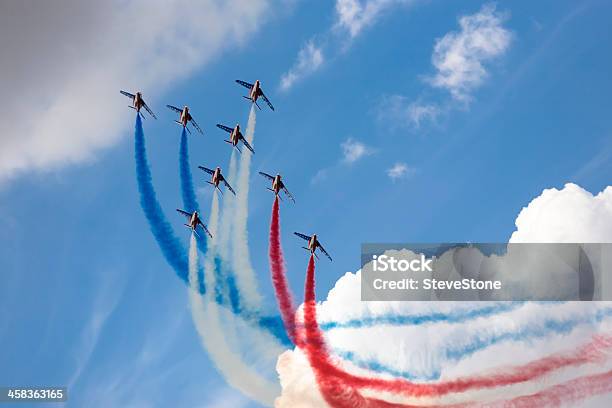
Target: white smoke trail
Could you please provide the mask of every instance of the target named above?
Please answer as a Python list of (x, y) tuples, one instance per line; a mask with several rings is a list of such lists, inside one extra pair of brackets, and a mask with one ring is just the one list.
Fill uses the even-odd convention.
[[(272, 406), (275, 398), (280, 393), (280, 386), (275, 382), (270, 382), (262, 376), (252, 367), (247, 366), (242, 359), (240, 354), (234, 352), (229, 345), (237, 340), (234, 319), (239, 320), (231, 312), (227, 312), (215, 302), (214, 295), (215, 280), (214, 263), (214, 258), (216, 254), (216, 244), (214, 240), (209, 240), (209, 248), (205, 256), (204, 277), (207, 290), (204, 298), (197, 289), (199, 285), (198, 270), (198, 254), (196, 238), (192, 233), (189, 251), (189, 276), (190, 288), (188, 289), (193, 320), (204, 347), (207, 351), (218, 370), (229, 384), (250, 398), (266, 406)], [(217, 192), (214, 192), (209, 225), (211, 233), (215, 235), (217, 231), (219, 215), (219, 209)], [(221, 323), (222, 319), (225, 324)]]
[[(237, 194), (234, 210), (233, 220), (231, 254), (232, 264), (236, 274), (237, 285), (242, 295), (246, 307), (252, 310), (261, 310), (262, 302), (262, 298), (258, 290), (258, 286), (255, 273), (251, 264), (248, 243), (247, 221), (248, 219), (248, 199), (251, 157), (251, 153), (245, 149), (241, 155), (237, 178), (237, 186), (236, 190)], [(256, 113), (255, 106), (251, 105), (245, 138), (247, 142), (253, 146), (254, 137), (256, 122)]]
[[(224, 261), (229, 261), (230, 236), (233, 223), (233, 217), (235, 202), (235, 197), (230, 193), (223, 197), (222, 215), (219, 224), (219, 229), (218, 234), (215, 235), (217, 244), (218, 253)], [(237, 165), (236, 150), (232, 148), (228, 175), (227, 179), (230, 184), (234, 185), (236, 179), (237, 169)]]

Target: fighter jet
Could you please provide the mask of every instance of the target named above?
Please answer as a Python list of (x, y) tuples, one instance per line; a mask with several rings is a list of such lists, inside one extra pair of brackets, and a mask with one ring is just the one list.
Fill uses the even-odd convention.
[(217, 166), (215, 170), (213, 170), (202, 166), (198, 166), (198, 168), (211, 175), (211, 181), (206, 182), (212, 185), (222, 193), (221, 189), (219, 187), (219, 183), (222, 182), (224, 183), (227, 189), (235, 195), (237, 194), (224, 177), (221, 172), (221, 168)]
[(147, 105), (142, 97), (142, 93), (137, 91), (135, 95), (125, 91), (121, 90), (120, 89), (120, 93), (132, 99), (132, 106), (129, 105), (130, 108), (135, 109), (144, 119), (144, 116), (140, 113), (140, 109), (144, 107), (147, 112), (155, 119), (157, 119), (155, 115), (152, 111)]
[(230, 133), (230, 139), (225, 141), (233, 146), (241, 153), (242, 153), (240, 149), (237, 145), (241, 140), (247, 149), (249, 149), (253, 154), (255, 153), (253, 149), (250, 145), (245, 139), (243, 135), (240, 130), (240, 126), (238, 123), (233, 129), (227, 126), (220, 124), (215, 125), (221, 129), (229, 133)]
[(260, 97), (265, 101), (272, 111), (274, 111), (274, 107), (266, 96), (263, 92), (260, 86), (260, 81), (256, 80), (254, 84), (239, 80), (236, 80), (237, 83), (249, 89), (249, 96), (242, 96), (246, 99), (250, 100), (257, 105), (257, 107), (261, 110), (260, 106), (257, 103), (257, 99)]
[(308, 241), (308, 247), (301, 247), (309, 251), (318, 258), (317, 254), (315, 252), (317, 248), (324, 254), (328, 257), (331, 262), (332, 259), (328, 252), (324, 249), (318, 240), (316, 234), (314, 234), (311, 236), (296, 232), (294, 234), (303, 239)]
[(177, 213), (178, 212), (188, 218), (188, 223), (183, 225), (189, 228), (199, 237), (197, 230), (198, 224), (202, 227), (209, 237), (212, 238), (211, 234), (204, 223), (201, 220), (197, 211), (190, 213), (180, 209), (177, 209)]
[(165, 105), (170, 109), (180, 114), (179, 120), (175, 120), (176, 123), (183, 126), (187, 131), (191, 133), (187, 125), (189, 121), (199, 133), (203, 134), (203, 131), (195, 121), (192, 116), (189, 112), (189, 107), (185, 105), (182, 110), (174, 106), (170, 105)]
[(272, 176), (264, 172), (259, 172), (259, 174), (272, 182), (272, 188), (268, 188), (268, 190), (273, 191), (278, 198), (280, 190), (283, 190), (287, 197), (295, 203), (295, 199), (290, 193), (281, 179), (281, 175), (277, 174), (276, 176)]

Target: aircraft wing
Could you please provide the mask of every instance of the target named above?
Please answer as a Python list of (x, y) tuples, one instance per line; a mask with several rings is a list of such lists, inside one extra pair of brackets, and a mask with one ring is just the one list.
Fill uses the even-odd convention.
[(291, 193), (287, 189), (283, 184), (282, 189), (289, 199), (291, 199), (295, 204), (295, 200)]
[(332, 259), (328, 252), (324, 249), (322, 245), (319, 243), (318, 247), (319, 247), (322, 253), (326, 255), (329, 259), (331, 262), (332, 260)]
[(212, 175), (214, 172), (214, 170), (201, 166), (199, 166), (197, 167), (207, 173)]
[(192, 124), (197, 131), (203, 135), (203, 132), (199, 125), (197, 124), (193, 118), (190, 120)]
[(248, 149), (254, 154), (255, 153), (253, 149), (249, 143), (243, 138), (241, 138), (242, 141), (245, 146)]
[(269, 100), (264, 93), (260, 90), (260, 94), (261, 96), (270, 108), (273, 112), (274, 111), (274, 107), (273, 106)]
[(232, 133), (233, 131), (233, 129), (227, 126), (220, 124), (216, 124), (217, 127), (229, 133)]
[(235, 196), (236, 194), (236, 192), (234, 190), (227, 181), (223, 177), (223, 181), (227, 189), (233, 193)]
[(212, 235), (204, 223), (201, 222), (203, 221), (199, 221), (198, 224), (199, 225), (201, 226), (210, 238), (212, 238)]
[(307, 241), (308, 241), (312, 238), (311, 237), (304, 234), (298, 233), (299, 232), (294, 232), (295, 235)]
[(170, 105), (166, 105), (168, 108), (178, 113), (182, 113), (182, 110), (177, 107)]
[(177, 213), (178, 212), (183, 215), (189, 218), (193, 215), (183, 210), (179, 209), (177, 209)]
[(143, 100), (143, 106), (151, 116), (155, 119), (157, 119), (154, 113), (153, 112)]
[(272, 181), (274, 180), (274, 177), (264, 172), (261, 172), (260, 170), (259, 174)]
[(120, 90), (120, 93), (124, 95), (133, 99), (134, 99), (135, 95), (132, 94), (122, 90)]
[(254, 85), (244, 81), (238, 80), (236, 80), (237, 83), (245, 87), (245, 88), (252, 89)]

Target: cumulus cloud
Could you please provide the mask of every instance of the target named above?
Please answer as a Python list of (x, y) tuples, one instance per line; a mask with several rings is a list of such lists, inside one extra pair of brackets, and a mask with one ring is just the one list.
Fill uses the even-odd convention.
[(401, 162), (396, 162), (392, 167), (387, 170), (387, 174), (389, 178), (394, 181), (407, 177), (415, 171), (411, 168), (405, 163)]
[(414, 0), (366, 0), (362, 1), (358, 0), (337, 0), (335, 8), (336, 10), (336, 27), (346, 31), (352, 39), (357, 36), (365, 28), (375, 23), (383, 13), (388, 11), (394, 7), (400, 5), (406, 5), (414, 3)]
[(432, 62), (437, 71), (435, 75), (429, 79), (433, 86), (448, 90), (455, 99), (462, 101), (468, 101), (472, 90), (480, 86), (488, 74), (485, 64), (503, 55), (511, 43), (512, 33), (502, 25), (505, 19), (503, 15), (497, 12), (494, 5), (488, 4), (475, 14), (459, 17), (460, 30), (451, 32), (436, 41), (432, 57)]
[(582, 243), (591, 242), (598, 243), (603, 242), (612, 243), (612, 186), (609, 186), (595, 196), (574, 183), (568, 183), (560, 190), (553, 188), (544, 190), (540, 195), (521, 210), (516, 220), (516, 230), (511, 235), (510, 242), (577, 242)]
[[(442, 321), (422, 324), (386, 325), (355, 327), (349, 325), (326, 331), (325, 338), (333, 353), (344, 356), (343, 369), (357, 374), (382, 375), (383, 369), (419, 380), (430, 378), (452, 379), (461, 376), (493, 372), (499, 367), (521, 365), (557, 352), (565, 352), (587, 342), (594, 333), (609, 333), (612, 329), (610, 319), (597, 320), (593, 317), (608, 304), (593, 302), (576, 303), (570, 302), (562, 304), (526, 303), (492, 315), (457, 323)], [(546, 190), (523, 209), (517, 218), (517, 230), (510, 241), (581, 242), (612, 242), (612, 229), (607, 223), (600, 227), (595, 220), (607, 222), (612, 219), (612, 186), (594, 196), (576, 185), (568, 184), (561, 190)], [(361, 271), (342, 276), (317, 308), (318, 319), (323, 327), (326, 322), (348, 322), (354, 319), (363, 320), (389, 314), (419, 316), (433, 313), (444, 314), (473, 310), (491, 302), (361, 302)], [(307, 359), (298, 348), (284, 352), (279, 358), (277, 366), (283, 392), (276, 402), (276, 407), (300, 406), (323, 407), (327, 406), (320, 394)], [(458, 395), (432, 399), (399, 399), (395, 401), (420, 404), (455, 403), (466, 400), (487, 401), (534, 393), (547, 387), (585, 375), (602, 372), (611, 368), (609, 358), (606, 363), (599, 365), (586, 365), (559, 372), (534, 382), (509, 386), (489, 391), (471, 391)], [(504, 333), (517, 333), (518, 328), (530, 335), (522, 341), (512, 340), (493, 342), (472, 352), (473, 345), (487, 343), (487, 339), (504, 338)], [(555, 326), (544, 322), (565, 322), (578, 321), (572, 330), (563, 325), (559, 330), (546, 331)], [(608, 395), (597, 400), (611, 402)], [(369, 395), (390, 398), (371, 391)]]
[(280, 89), (287, 92), (296, 82), (320, 68), (324, 62), (324, 57), (322, 48), (315, 45), (314, 40), (309, 40), (298, 53), (297, 59), (292, 68), (281, 76)]
[(178, 0), (170, 1), (86, 2), (71, 0), (58, 2), (10, 2), (4, 5), (0, 14), (0, 70), (2, 74), (0, 85), (6, 103), (0, 114), (0, 180), (5, 180), (19, 172), (32, 169), (43, 170), (91, 159), (99, 149), (112, 146), (132, 123), (129, 119), (134, 115), (127, 107), (129, 100), (118, 93), (119, 89), (142, 90), (149, 105), (156, 111), (157, 99), (169, 86), (186, 77), (225, 49), (243, 43), (257, 28), (271, 9), (268, 0), (203, 1)]
[(343, 156), (342, 161), (349, 164), (353, 163), (366, 156), (373, 154), (373, 149), (363, 143), (352, 138), (347, 138), (341, 145)]

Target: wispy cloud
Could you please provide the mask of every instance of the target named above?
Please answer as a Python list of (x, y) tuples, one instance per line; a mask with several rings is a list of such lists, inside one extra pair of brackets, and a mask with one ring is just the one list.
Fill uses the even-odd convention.
[[(35, 7), (28, 7), (15, 3), (6, 7), (0, 15), (0, 48), (5, 58), (0, 59), (0, 87), (4, 98), (12, 101), (0, 114), (0, 181), (22, 171), (46, 170), (92, 159), (99, 149), (114, 145), (132, 124), (128, 99), (118, 93), (121, 88), (133, 92), (141, 89), (148, 104), (156, 111), (156, 98), (178, 80), (184, 79), (224, 50), (245, 42), (271, 12), (269, 0), (223, 2), (208, 0), (204, 2), (186, 1), (178, 8), (176, 2), (159, 2), (151, 8), (147, 1), (121, 2), (122, 7), (113, 7), (103, 2), (72, 2), (71, 7), (58, 7), (50, 2), (42, 2)], [(18, 112), (28, 111), (26, 120), (14, 120)]]
[(341, 152), (342, 154), (339, 160), (332, 166), (320, 169), (314, 175), (311, 180), (311, 184), (316, 184), (325, 180), (328, 178), (330, 171), (341, 166), (345, 166), (350, 165), (369, 155), (376, 153), (376, 149), (362, 142), (351, 137), (349, 137), (343, 141), (340, 145)]
[(395, 181), (401, 179), (406, 178), (411, 175), (416, 171), (405, 163), (401, 162), (396, 162), (392, 167), (387, 170), (387, 174), (392, 181)]
[(314, 72), (321, 67), (324, 62), (324, 57), (322, 48), (316, 45), (312, 39), (307, 42), (299, 52), (296, 60), (293, 66), (286, 73), (282, 75), (280, 83), (280, 89), (284, 91), (288, 90), (299, 80)]
[(363, 29), (374, 24), (383, 14), (391, 9), (395, 6), (414, 3), (414, 0), (367, 0), (363, 1), (357, 0), (337, 0), (335, 8), (336, 10), (336, 21), (335, 26), (348, 32), (350, 38), (354, 38), (361, 33)]
[(353, 163), (366, 156), (374, 153), (374, 149), (368, 146), (363, 143), (352, 138), (347, 138), (341, 145), (343, 155), (342, 162), (349, 164)]
[(419, 100), (413, 101), (406, 97), (401, 95), (390, 95), (383, 98), (377, 109), (378, 114), (378, 119), (384, 121), (392, 121), (392, 127), (403, 126), (419, 129), (424, 122), (435, 122), (443, 110), (437, 104), (431, 103), (425, 103)]
[(480, 11), (472, 15), (463, 16), (459, 18), (460, 31), (451, 31), (436, 41), (432, 57), (432, 63), (437, 71), (435, 75), (428, 79), (432, 86), (448, 90), (454, 99), (465, 102), (470, 100), (472, 91), (481, 85), (488, 74), (485, 64), (503, 55), (510, 45), (512, 38), (511, 32), (502, 25), (506, 18), (503, 14), (496, 11), (495, 5), (487, 4), (482, 7)]
[(336, 48), (346, 49), (346, 45), (351, 43), (366, 27), (374, 25), (384, 14), (396, 6), (409, 5), (418, 0), (336, 0), (334, 21), (330, 28), (316, 37), (321, 41), (310, 40), (299, 50), (296, 60), (291, 68), (280, 77), (280, 89), (284, 91), (288, 90), (298, 81), (317, 71), (323, 66), (328, 55), (337, 52)]

